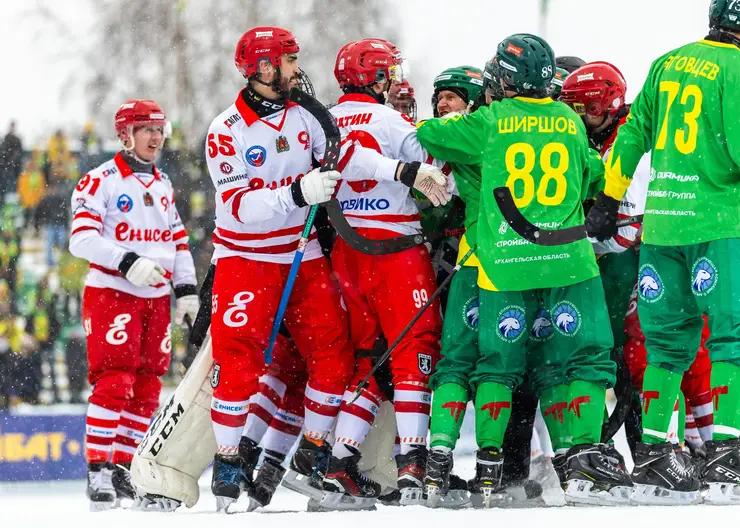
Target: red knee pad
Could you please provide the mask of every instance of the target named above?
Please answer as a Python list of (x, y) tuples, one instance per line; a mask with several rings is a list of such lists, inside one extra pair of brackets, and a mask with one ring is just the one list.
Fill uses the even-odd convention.
[(159, 397), (161, 392), (162, 384), (160, 378), (156, 374), (142, 373), (138, 373), (134, 385), (134, 395), (132, 399), (126, 406), (127, 411), (142, 417), (151, 417), (159, 406)]
[(94, 404), (116, 412), (123, 410), (126, 404), (134, 395), (134, 388), (136, 376), (133, 372), (116, 370), (105, 370), (97, 373), (89, 380), (93, 387), (89, 401)]

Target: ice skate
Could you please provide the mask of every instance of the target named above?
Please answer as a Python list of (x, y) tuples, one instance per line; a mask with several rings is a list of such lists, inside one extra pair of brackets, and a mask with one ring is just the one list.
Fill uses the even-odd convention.
[(265, 507), (270, 503), (272, 498), (286, 471), (279, 462), (270, 457), (266, 457), (263, 462), (252, 485), (248, 491), (248, 495), (250, 500), (248, 511), (252, 511), (257, 508)]
[(424, 483), (424, 477), (427, 460), (427, 449), (423, 446), (419, 446), (405, 454), (400, 454), (396, 456), (396, 461), (398, 469), (398, 488), (400, 495), (399, 504), (403, 506), (410, 505), (419, 505), (423, 503)]
[(705, 496), (705, 502), (709, 504), (721, 505), (740, 504), (740, 440), (735, 439), (720, 441), (706, 441), (707, 453), (705, 482), (708, 489)]
[(87, 477), (87, 489), (86, 493), (89, 500), (89, 507), (91, 512), (104, 511), (114, 508), (116, 505), (116, 491), (113, 485), (112, 478), (113, 472), (107, 463), (92, 463), (88, 464)]
[(635, 488), (633, 500), (639, 504), (658, 505), (695, 504), (701, 502), (700, 488), (701, 482), (683, 464), (677, 457), (672, 445), (668, 442), (657, 444), (648, 444), (640, 442), (637, 446), (635, 454), (635, 464), (632, 476)]
[(321, 485), (330, 454), (330, 446), (324, 441), (317, 441), (309, 440), (304, 435), (301, 439), (295, 454), (290, 463), (290, 467), (282, 482), (282, 486), (320, 502), (323, 497), (323, 491)]
[(240, 496), (245, 478), (242, 468), (242, 462), (240, 457), (236, 456), (225, 456), (216, 454), (214, 459), (211, 489), (217, 501), (217, 512), (223, 511), (228, 513), (229, 508)]
[(565, 493), (566, 502), (571, 505), (592, 505), (601, 506), (624, 505), (630, 504), (633, 491), (633, 484), (628, 473), (615, 464), (620, 462), (612, 455), (606, 453), (606, 446), (602, 444), (581, 444), (572, 447), (567, 454), (566, 484)]
[(502, 483), (503, 467), (503, 455), (497, 448), (490, 448), (477, 450), (476, 473), (474, 478), (469, 484), (470, 496), (473, 507), (478, 508), (488, 508), (497, 506), (505, 501), (505, 494)]
[(131, 480), (130, 471), (130, 463), (118, 464), (112, 465), (112, 483), (116, 493), (116, 506), (120, 506), (122, 499), (126, 499), (136, 501), (136, 492)]

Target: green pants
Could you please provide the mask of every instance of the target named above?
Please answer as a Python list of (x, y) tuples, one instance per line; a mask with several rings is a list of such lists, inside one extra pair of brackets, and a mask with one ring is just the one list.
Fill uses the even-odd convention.
[(609, 358), (613, 342), (602, 284), (599, 276), (571, 286), (515, 292), (495, 292), (480, 289), (479, 306), (479, 357), (471, 382), (474, 386), (483, 383), (492, 382), (504, 385), (512, 390), (521, 383), (523, 375), (526, 371), (531, 385), (536, 394), (556, 385), (568, 385), (574, 381), (586, 381), (602, 385), (607, 388), (613, 385), (615, 378), (615, 363)]
[(597, 260), (603, 285), (610, 322), (614, 340), (614, 347), (622, 347), (626, 340), (624, 329), (625, 317), (636, 280), (638, 267), (638, 257), (633, 246), (621, 253), (610, 253), (600, 256)]
[(703, 323), (701, 314), (708, 314), (710, 337), (706, 343), (712, 362), (727, 361), (740, 365), (740, 239), (723, 239), (700, 244), (675, 247), (642, 244), (640, 253), (638, 314), (646, 340), (647, 358), (649, 364), (681, 374), (690, 366), (699, 347)]
[(430, 382), (431, 388), (435, 389), (444, 383), (455, 383), (462, 386), (471, 391), (469, 381), (478, 360), (478, 293), (479, 289), (477, 285), (478, 267), (463, 267), (456, 273), (451, 282), (445, 314), (443, 328), (441, 348), (441, 358), (438, 362)]

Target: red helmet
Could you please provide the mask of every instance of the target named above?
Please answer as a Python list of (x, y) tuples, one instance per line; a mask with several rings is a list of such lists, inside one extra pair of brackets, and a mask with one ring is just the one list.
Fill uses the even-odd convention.
[(400, 83), (403, 79), (401, 64), (401, 59), (397, 57), (389, 45), (379, 41), (381, 39), (365, 39), (347, 44), (340, 49), (336, 59), (334, 73), (341, 89), (349, 85), (357, 87), (362, 87), (387, 80)]
[(127, 101), (121, 105), (115, 115), (115, 129), (118, 136), (125, 140), (125, 136), (133, 132), (133, 128), (138, 126), (153, 125), (167, 127), (166, 115), (157, 103), (151, 100), (137, 100), (133, 99)]
[(570, 106), (580, 115), (589, 115), (595, 117), (603, 116), (608, 113), (614, 115), (625, 103), (627, 84), (620, 70), (610, 63), (600, 61), (586, 64), (573, 71), (563, 84), (560, 100)]
[(259, 71), (259, 61), (268, 60), (276, 70), (280, 64), (280, 55), (299, 52), (299, 46), (293, 34), (287, 29), (277, 27), (266, 26), (252, 28), (242, 35), (237, 44), (235, 54), (235, 64), (239, 72), (247, 79)]
[(378, 38), (365, 38), (364, 41), (373, 42), (383, 44), (389, 48), (397, 60), (402, 61), (402, 54), (400, 50), (391, 42), (384, 39)]
[(404, 98), (414, 98), (415, 96), (414, 88), (410, 84), (408, 80), (404, 79), (402, 82), (394, 84), (389, 91), (389, 93), (393, 93), (399, 97)]

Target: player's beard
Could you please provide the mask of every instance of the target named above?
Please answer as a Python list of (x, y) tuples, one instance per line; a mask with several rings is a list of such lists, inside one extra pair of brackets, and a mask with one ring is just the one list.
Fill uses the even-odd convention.
[(290, 77), (281, 77), (281, 81), (280, 85), (281, 93), (280, 92), (281, 97), (287, 98), (291, 88), (299, 86), (299, 74), (297, 73)]

